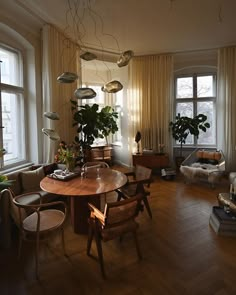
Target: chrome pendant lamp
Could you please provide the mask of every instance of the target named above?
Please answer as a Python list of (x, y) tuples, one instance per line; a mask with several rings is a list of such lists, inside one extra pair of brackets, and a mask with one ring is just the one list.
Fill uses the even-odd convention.
[(59, 76), (58, 75), (57, 81), (60, 83), (71, 83), (75, 82), (78, 78), (78, 75), (74, 73), (68, 72), (64, 72), (64, 73)]
[(79, 88), (75, 90), (74, 95), (77, 99), (91, 99), (95, 97), (96, 97), (96, 92), (91, 88), (83, 87), (85, 88)]
[(97, 59), (97, 56), (96, 55), (92, 53), (87, 51), (87, 52), (84, 53), (80, 55), (80, 59), (81, 58), (86, 61), (91, 61)]
[(49, 119), (54, 120), (59, 120), (60, 118), (58, 113), (54, 112), (44, 112), (44, 116)]
[(129, 62), (134, 55), (134, 52), (132, 50), (128, 50), (128, 51), (123, 52), (120, 56), (117, 62), (117, 64), (120, 68), (121, 67), (128, 65)]
[(52, 129), (48, 129), (44, 128), (43, 127), (42, 132), (52, 140), (55, 141), (59, 141), (60, 139), (60, 137), (56, 131)]
[(123, 89), (123, 85), (118, 81), (116, 80), (112, 80), (114, 81), (111, 81), (102, 86), (101, 90), (108, 93), (115, 93)]

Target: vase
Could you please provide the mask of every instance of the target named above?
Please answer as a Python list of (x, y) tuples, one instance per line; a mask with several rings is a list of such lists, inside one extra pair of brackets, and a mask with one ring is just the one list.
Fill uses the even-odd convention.
[(73, 158), (69, 158), (71, 159), (67, 159), (66, 162), (66, 168), (69, 172), (73, 172), (75, 168), (76, 160)]

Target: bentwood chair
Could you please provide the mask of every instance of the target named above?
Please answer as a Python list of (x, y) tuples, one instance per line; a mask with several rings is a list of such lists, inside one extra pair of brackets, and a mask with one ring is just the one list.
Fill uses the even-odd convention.
[[(51, 234), (58, 230), (61, 230), (62, 243), (64, 255), (66, 255), (65, 252), (64, 233), (63, 226), (66, 219), (67, 213), (67, 208), (65, 203), (61, 201), (56, 201), (48, 203), (42, 203), (42, 196), (38, 192), (16, 196), (14, 194), (11, 190), (11, 194), (13, 195), (13, 203), (17, 209), (18, 207), (18, 213), (13, 207), (14, 212), (15, 220), (18, 220), (17, 225), (19, 228), (19, 245), (18, 256), (20, 259), (22, 244), (23, 241), (28, 241), (35, 242), (35, 257), (36, 273), (37, 279), (39, 276), (38, 268), (39, 252), (39, 247), (40, 241), (45, 240), (49, 238)], [(39, 204), (27, 204), (23, 201), (27, 199), (27, 195), (35, 195), (35, 199), (39, 199)]]
[(98, 168), (110, 168), (109, 164), (105, 162), (99, 161), (90, 161), (92, 162), (87, 162), (82, 166), (82, 170), (84, 168), (85, 170), (85, 168), (89, 169)]
[(137, 235), (138, 223), (134, 220), (138, 214), (140, 203), (142, 196), (140, 195), (135, 196), (135, 197), (117, 202), (109, 203), (105, 204), (105, 209), (103, 213), (93, 205), (89, 203), (88, 204), (90, 211), (91, 211), (89, 221), (89, 230), (87, 246), (87, 255), (92, 256), (90, 253), (93, 237), (95, 239), (97, 250), (101, 271), (103, 278), (106, 277), (103, 258), (102, 244), (101, 241), (106, 242), (122, 236), (127, 233), (132, 233), (134, 238), (136, 248), (138, 257), (140, 260), (142, 257), (138, 242)]
[[(142, 202), (143, 202), (150, 217), (151, 218), (152, 218), (152, 214), (150, 206), (148, 200), (148, 196), (150, 195), (150, 191), (146, 190), (150, 186), (152, 174), (152, 170), (146, 167), (140, 165), (136, 165), (133, 170), (134, 171), (125, 173), (128, 177), (128, 181), (126, 185), (119, 189), (117, 191), (118, 194), (117, 201), (119, 201), (123, 198), (124, 199), (131, 198), (137, 194), (141, 194), (142, 196)], [(140, 209), (143, 210), (143, 206), (141, 206)]]

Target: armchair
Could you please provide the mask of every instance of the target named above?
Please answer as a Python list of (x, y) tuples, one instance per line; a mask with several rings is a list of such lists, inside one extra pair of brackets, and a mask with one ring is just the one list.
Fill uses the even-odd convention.
[[(64, 233), (63, 226), (66, 219), (67, 213), (67, 208), (64, 202), (60, 201), (56, 201), (48, 203), (42, 203), (42, 196), (38, 192), (32, 193), (27, 193), (23, 195), (15, 196), (13, 192), (10, 189), (9, 192), (12, 197), (12, 215), (19, 230), (20, 237), (19, 238), (19, 245), (18, 256), (20, 259), (22, 244), (23, 241), (28, 241), (35, 242), (35, 257), (36, 273), (37, 279), (39, 274), (38, 269), (39, 245), (40, 241), (43, 240), (48, 239), (50, 234), (54, 233), (57, 229), (61, 231), (62, 239), (62, 243), (64, 254), (65, 256), (65, 252)], [(28, 195), (35, 197), (35, 200), (39, 200), (39, 202), (35, 204), (30, 205), (25, 203)], [(55, 206), (58, 207), (60, 206), (62, 210), (56, 209), (55, 210)]]
[(198, 180), (206, 180), (210, 183), (212, 187), (219, 181), (224, 174), (225, 170), (225, 159), (222, 151), (206, 150), (197, 149), (191, 153), (182, 163), (180, 169), (181, 172), (184, 176), (186, 180), (190, 182)]

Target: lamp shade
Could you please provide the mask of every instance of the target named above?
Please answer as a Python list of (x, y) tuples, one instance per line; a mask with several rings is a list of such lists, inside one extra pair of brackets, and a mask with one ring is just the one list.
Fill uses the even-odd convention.
[(90, 52), (86, 52), (82, 54), (81, 53), (80, 58), (81, 58), (87, 61), (91, 61), (92, 60), (97, 59), (97, 56), (94, 54)]
[(55, 120), (59, 120), (59, 114), (55, 112), (44, 112), (44, 116), (48, 118), (48, 119)]
[(55, 141), (60, 140), (60, 137), (56, 131), (52, 129), (49, 129), (43, 128), (42, 131), (45, 135), (49, 137), (50, 139)]
[(128, 51), (123, 52), (120, 56), (117, 62), (117, 64), (120, 68), (121, 67), (128, 65), (128, 64), (130, 60), (134, 55), (134, 52), (132, 50), (128, 50)]
[(74, 73), (68, 72), (64, 72), (64, 73), (60, 75), (57, 79), (58, 82), (61, 83), (72, 83), (76, 80), (78, 79), (78, 75)]
[(114, 81), (111, 81), (107, 83), (103, 86), (102, 86), (101, 90), (108, 93), (115, 93), (123, 89), (123, 85), (118, 81), (116, 80), (112, 80)]
[(85, 87), (83, 88), (79, 88), (75, 90), (74, 94), (76, 98), (81, 99), (91, 99), (95, 97), (96, 96), (96, 92), (91, 88), (87, 88)]

